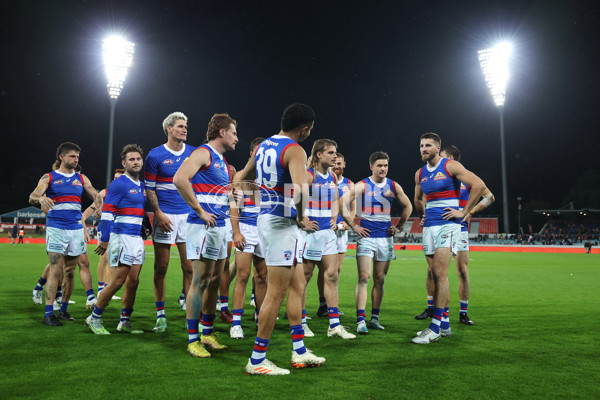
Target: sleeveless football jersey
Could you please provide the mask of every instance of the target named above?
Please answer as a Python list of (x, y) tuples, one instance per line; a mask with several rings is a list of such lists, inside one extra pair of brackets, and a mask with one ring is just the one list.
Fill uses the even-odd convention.
[(260, 188), (261, 194), (261, 214), (270, 214), (287, 218), (296, 219), (297, 214), (292, 197), (293, 193), (291, 176), (285, 165), (283, 165), (283, 154), (290, 146), (300, 146), (297, 142), (283, 135), (274, 135), (261, 143), (256, 152), (255, 158), (256, 170), (256, 182)]
[[(208, 144), (203, 144), (193, 151), (203, 151), (200, 149), (205, 149), (209, 151), (211, 159), (210, 165), (198, 171), (191, 180), (192, 185), (197, 199), (201, 207), (207, 212), (215, 215), (216, 226), (225, 226), (225, 219), (229, 217), (229, 205), (228, 186), (231, 179), (228, 165), (224, 157)], [(188, 216), (187, 222), (195, 224), (206, 225), (205, 221), (200, 218), (193, 210)]]
[(160, 209), (165, 213), (170, 214), (186, 214), (191, 211), (190, 207), (180, 195), (173, 183), (173, 177), (181, 165), (190, 155), (194, 149), (186, 143), (181, 151), (177, 152), (173, 151), (165, 144), (151, 150), (146, 157), (144, 175), (146, 188), (155, 191)]
[(394, 181), (386, 177), (382, 183), (375, 183), (370, 177), (363, 180), (365, 184), (365, 189), (362, 194), (360, 212), (360, 226), (370, 230), (370, 237), (388, 237), (388, 229), (391, 225), (391, 208), (396, 194)]
[[(340, 198), (350, 190), (350, 184), (353, 182), (346, 177), (342, 177), (338, 182), (338, 190), (339, 196)], [(338, 224), (342, 222), (343, 222), (343, 217), (342, 219), (341, 213), (339, 213), (336, 221)]]
[(46, 192), (46, 196), (52, 199), (55, 203), (48, 213), (47, 218), (47, 226), (50, 227), (68, 230), (82, 229), (81, 219), (82, 215), (81, 208), (81, 200), (84, 182), (82, 177), (79, 173), (75, 172), (66, 175), (53, 170), (49, 175), (49, 184)]
[(427, 203), (425, 213), (425, 222), (424, 227), (434, 226), (461, 222), (454, 219), (448, 220), (444, 220), (442, 216), (445, 212), (444, 209), (449, 207), (455, 209), (459, 209), (460, 186), (461, 182), (457, 179), (451, 176), (447, 170), (446, 165), (449, 160), (445, 158), (442, 158), (435, 167), (431, 168), (427, 164), (420, 169), (419, 176), (421, 188), (426, 197)]
[(319, 230), (331, 229), (332, 205), (332, 199), (337, 195), (337, 184), (336, 176), (329, 171), (325, 176), (319, 172), (315, 172), (313, 168), (307, 170), (313, 177), (313, 183), (310, 188), (307, 215), (311, 221), (316, 221), (319, 226)]

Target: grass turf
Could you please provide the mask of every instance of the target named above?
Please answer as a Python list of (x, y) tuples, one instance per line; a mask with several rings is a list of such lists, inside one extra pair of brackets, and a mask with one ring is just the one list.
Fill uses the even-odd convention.
[[(121, 302), (113, 300), (104, 315), (105, 325), (114, 335), (94, 336), (83, 323), (87, 314), (83, 290), (78, 277), (69, 311), (77, 320), (53, 329), (42, 324), (43, 306), (35, 306), (31, 300), (31, 292), (47, 260), (43, 245), (16, 245), (2, 244), (0, 298), (3, 319), (1, 341), (0, 385), (2, 398), (63, 398), (112, 399), (166, 398), (170, 399), (221, 398), (391, 399), (434, 398), (599, 398), (600, 321), (592, 311), (599, 298), (597, 287), (600, 280), (600, 256), (584, 254), (494, 253), (471, 252), (470, 273), (472, 285), (469, 313), (476, 325), (469, 327), (458, 324), (457, 276), (452, 265), (449, 274), (452, 295), (451, 312), (452, 337), (431, 345), (419, 346), (410, 342), (416, 331), (427, 327), (427, 322), (412, 318), (425, 307), (424, 279), (426, 264), (420, 251), (399, 251), (387, 277), (380, 319), (386, 331), (375, 331), (351, 341), (326, 337), (327, 320), (315, 317), (318, 301), (315, 278), (310, 282), (307, 309), (316, 338), (305, 338), (305, 344), (328, 361), (321, 368), (295, 371), (286, 377), (244, 376), (243, 369), (251, 353), (255, 332), (248, 295), (242, 324), (247, 338), (239, 342), (228, 338), (229, 327), (217, 320), (214, 327), (229, 350), (212, 352), (212, 359), (195, 359), (186, 354), (187, 335), (184, 312), (176, 305), (182, 281), (178, 258), (172, 256), (167, 279), (166, 313), (169, 326), (167, 333), (159, 335), (151, 332), (155, 319), (152, 279), (153, 260), (152, 247), (147, 247), (146, 265), (142, 270), (132, 324), (147, 333), (140, 335), (116, 334)], [(340, 308), (347, 314), (341, 318), (342, 324), (355, 328), (354, 291), (356, 272), (354, 259), (347, 257), (343, 266), (340, 285)], [(268, 358), (283, 367), (289, 365), (291, 342), (287, 320), (279, 318), (268, 351)], [(96, 255), (90, 255), (95, 286)], [(366, 312), (370, 317), (370, 300)]]

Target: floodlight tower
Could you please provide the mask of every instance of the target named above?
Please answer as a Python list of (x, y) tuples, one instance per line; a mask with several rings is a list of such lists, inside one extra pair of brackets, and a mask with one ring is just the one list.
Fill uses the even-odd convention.
[(118, 36), (112, 36), (105, 39), (103, 43), (103, 55), (107, 80), (107, 86), (110, 103), (110, 118), (109, 127), (108, 150), (106, 177), (106, 188), (112, 180), (112, 159), (113, 147), (114, 125), (114, 119), (116, 103), (123, 87), (123, 84), (133, 60), (134, 48), (134, 43), (129, 42), (123, 38)]
[(506, 155), (505, 147), (503, 111), (504, 107), (506, 91), (506, 86), (509, 76), (508, 64), (512, 47), (509, 43), (504, 42), (499, 44), (495, 47), (479, 51), (478, 56), (483, 74), (493, 100), (499, 111), (500, 127), (501, 156), (502, 176), (503, 221), (504, 233), (509, 233), (508, 197), (507, 188)]

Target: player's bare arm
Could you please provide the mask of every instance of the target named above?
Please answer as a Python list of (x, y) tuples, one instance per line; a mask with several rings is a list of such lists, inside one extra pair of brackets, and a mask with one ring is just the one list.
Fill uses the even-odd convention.
[(194, 150), (188, 159), (184, 161), (176, 173), (173, 179), (173, 182), (181, 196), (186, 202), (196, 213), (200, 218), (206, 222), (209, 227), (213, 227), (216, 226), (215, 215), (207, 212), (201, 207), (195, 195), (190, 181), (195, 174), (202, 168), (210, 165), (211, 160), (209, 151), (204, 148), (201, 148)]
[(467, 203), (462, 211), (450, 208), (443, 209), (447, 212), (442, 215), (444, 219), (449, 220), (447, 219), (458, 218), (463, 220), (478, 201), (482, 194), (486, 186), (482, 180), (463, 166), (458, 161), (450, 160), (446, 165), (447, 171), (459, 180), (464, 184), (471, 188), (468, 202)]
[(163, 232), (167, 233), (172, 231), (172, 222), (168, 216), (160, 209), (156, 193), (153, 189), (146, 188), (147, 207), (154, 212), (154, 219), (156, 222), (156, 226)]
[(332, 214), (331, 221), (330, 223), (333, 230), (337, 230), (337, 220), (339, 213), (339, 193), (337, 189), (336, 189), (333, 194), (331, 201), (331, 210)]
[(482, 211), (491, 205), (495, 200), (493, 193), (486, 187), (483, 192), (481, 200), (477, 204), (465, 217), (462, 221), (468, 222), (474, 214)]
[(287, 165), (294, 187), (294, 200), (297, 212), (297, 221), (300, 228), (308, 232), (313, 232), (319, 229), (317, 221), (310, 221), (305, 214), (305, 208), (306, 202), (309, 196), (309, 188), (307, 182), (306, 163), (307, 159), (306, 154), (301, 146), (292, 146), (285, 151), (283, 158), (283, 164)]
[(422, 189), (420, 183), (420, 173), (419, 175), (420, 169), (415, 174), (415, 193), (413, 201), (414, 201), (415, 210), (417, 214), (421, 221), (421, 226), (423, 225), (425, 216), (425, 204), (423, 198), (424, 198)]
[(413, 210), (412, 205), (408, 197), (404, 192), (402, 188), (398, 183), (394, 182), (395, 194), (396, 200), (402, 205), (403, 209), (400, 219), (397, 225), (390, 227), (391, 236), (402, 230), (402, 228), (410, 216)]
[(83, 188), (86, 194), (94, 203), (94, 205), (97, 210), (102, 208), (103, 204), (103, 198), (100, 196), (98, 196), (98, 192), (94, 187), (88, 177), (82, 174), (82, 178), (84, 181), (84, 186)]
[(353, 190), (349, 190), (340, 200), (340, 207), (344, 207), (341, 211), (342, 217), (348, 226), (357, 234), (362, 237), (370, 237), (370, 230), (362, 227), (354, 222), (354, 215), (350, 215), (348, 208), (347, 210), (348, 205), (354, 203), (357, 197), (361, 196), (365, 189), (365, 183), (361, 181), (354, 186)]
[(48, 188), (50, 180), (50, 174), (45, 174), (40, 179), (37, 186), (34, 190), (30, 195), (29, 199), (29, 203), (33, 205), (38, 205), (46, 212), (51, 209), (54, 204), (54, 201), (46, 196), (45, 194)]

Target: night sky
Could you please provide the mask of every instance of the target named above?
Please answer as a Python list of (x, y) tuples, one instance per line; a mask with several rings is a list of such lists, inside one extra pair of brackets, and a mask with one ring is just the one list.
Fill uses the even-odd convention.
[[(118, 1), (21, 1), (2, 6), (0, 97), (4, 161), (0, 169), (2, 176), (0, 213), (27, 206), (28, 196), (43, 173), (50, 171), (57, 145), (72, 140), (83, 148), (80, 164), (97, 189), (104, 187), (109, 117), (109, 106), (101, 52), (102, 40), (111, 33), (121, 33), (136, 44), (134, 63), (116, 107), (114, 166), (118, 166), (120, 148), (126, 143), (138, 143), (147, 151), (165, 142), (161, 124), (166, 114), (182, 110), (189, 118), (188, 144), (201, 145), (212, 113), (227, 112), (238, 121), (239, 145), (226, 159), (239, 170), (246, 162), (251, 139), (278, 133), (282, 110), (291, 103), (304, 102), (316, 111), (315, 129), (303, 146), (309, 152), (315, 138), (333, 138), (349, 162), (345, 175), (355, 181), (369, 176), (368, 154), (381, 149), (391, 156), (389, 177), (399, 182), (412, 200), (414, 192), (414, 172), (420, 167), (419, 136), (428, 130), (440, 134), (444, 144), (456, 144), (463, 152), (463, 164), (482, 178), (498, 198), (485, 214), (502, 216), (502, 194), (498, 112), (489, 95), (477, 60), (477, 51), (505, 39), (513, 42), (513, 56), (504, 114), (508, 171), (508, 192), (511, 217), (516, 213), (518, 195), (524, 202), (547, 201), (555, 207), (562, 206), (566, 194), (586, 170), (597, 168), (599, 122), (600, 8), (596, 2), (570, 1), (473, 2), (423, 1), (406, 3), (399, 1), (241, 2), (172, 0), (130, 3)], [(574, 204), (578, 207), (600, 208), (598, 204)]]

